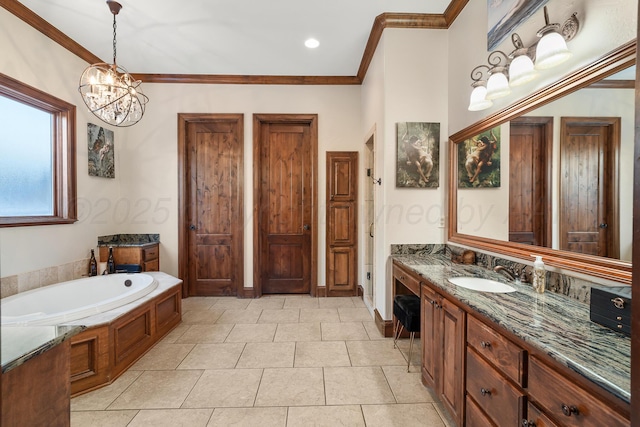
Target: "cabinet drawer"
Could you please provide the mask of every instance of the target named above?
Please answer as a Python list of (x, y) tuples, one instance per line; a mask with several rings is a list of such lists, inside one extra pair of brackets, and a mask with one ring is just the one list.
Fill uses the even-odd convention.
[(467, 395), (466, 400), (466, 404), (465, 427), (494, 427), (496, 426), (482, 411), (475, 401)]
[(492, 363), (505, 375), (521, 386), (526, 388), (526, 352), (518, 346), (491, 327), (483, 323), (470, 315), (467, 326), (467, 339), (468, 345), (472, 347), (480, 354)]
[(494, 368), (474, 352), (473, 348), (467, 347), (467, 393), (490, 418), (496, 424), (500, 426), (514, 426), (519, 425), (523, 417), (525, 397), (523, 393), (514, 386)]
[(143, 266), (143, 271), (159, 271), (159, 260), (157, 259), (147, 262), (145, 262)]
[(159, 254), (159, 248), (157, 245), (152, 247), (143, 249), (143, 258), (144, 262), (157, 259)]
[(533, 404), (529, 403), (528, 406), (528, 414), (527, 418), (520, 424), (524, 427), (561, 427), (555, 423), (551, 420), (541, 411)]
[(549, 367), (539, 360), (532, 357), (530, 361), (529, 372), (529, 397), (534, 401), (551, 417), (567, 426), (579, 426), (583, 427), (594, 426), (620, 427), (629, 425), (629, 420), (625, 418), (587, 390), (577, 385), (570, 379)]
[(394, 265), (393, 272), (394, 279), (399, 281), (412, 292), (416, 295), (420, 295), (420, 284), (419, 280), (412, 274), (399, 267)]

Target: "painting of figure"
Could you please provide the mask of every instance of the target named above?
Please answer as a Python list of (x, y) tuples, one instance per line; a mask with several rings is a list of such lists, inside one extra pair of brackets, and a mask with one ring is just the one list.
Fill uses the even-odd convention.
[(397, 123), (397, 155), (396, 188), (437, 188), (439, 184), (439, 157), (440, 135), (440, 123), (411, 122)]
[[(546, 4), (549, 0), (487, 0), (488, 14), (487, 48), (489, 51), (493, 50), (517, 28), (522, 23), (534, 14), (539, 9)], [(541, 20), (541, 26), (545, 23)]]
[(458, 188), (500, 187), (500, 126), (498, 126), (458, 144)]
[(114, 149), (114, 132), (94, 124), (88, 123), (88, 171), (90, 176), (110, 178), (115, 178)]

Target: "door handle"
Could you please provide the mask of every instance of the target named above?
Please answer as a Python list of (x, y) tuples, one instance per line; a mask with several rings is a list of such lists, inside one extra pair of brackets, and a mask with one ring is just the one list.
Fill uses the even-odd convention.
[(602, 229), (604, 229), (608, 227), (608, 224), (606, 223), (603, 223), (599, 224), (599, 227)]
[(374, 222), (370, 223), (369, 230), (369, 235), (372, 239), (374, 237), (373, 233), (373, 229), (374, 223), (372, 223)]
[(196, 226), (192, 224), (192, 225), (189, 226), (189, 229), (193, 231), (197, 229), (197, 228)]
[(303, 227), (303, 229), (308, 231), (311, 228), (309, 224), (304, 224)]

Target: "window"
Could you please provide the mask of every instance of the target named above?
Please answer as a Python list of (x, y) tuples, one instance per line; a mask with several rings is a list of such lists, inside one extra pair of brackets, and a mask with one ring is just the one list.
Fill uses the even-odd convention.
[(70, 223), (77, 221), (76, 187), (75, 114), (75, 106), (17, 81), (0, 73), (0, 227)]

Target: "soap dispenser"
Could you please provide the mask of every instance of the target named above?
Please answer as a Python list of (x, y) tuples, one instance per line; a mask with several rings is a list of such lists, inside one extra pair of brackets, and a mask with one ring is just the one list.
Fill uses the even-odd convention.
[(534, 290), (538, 293), (544, 293), (546, 284), (546, 275), (545, 266), (541, 256), (533, 255), (536, 259), (533, 265), (533, 275), (532, 285)]

